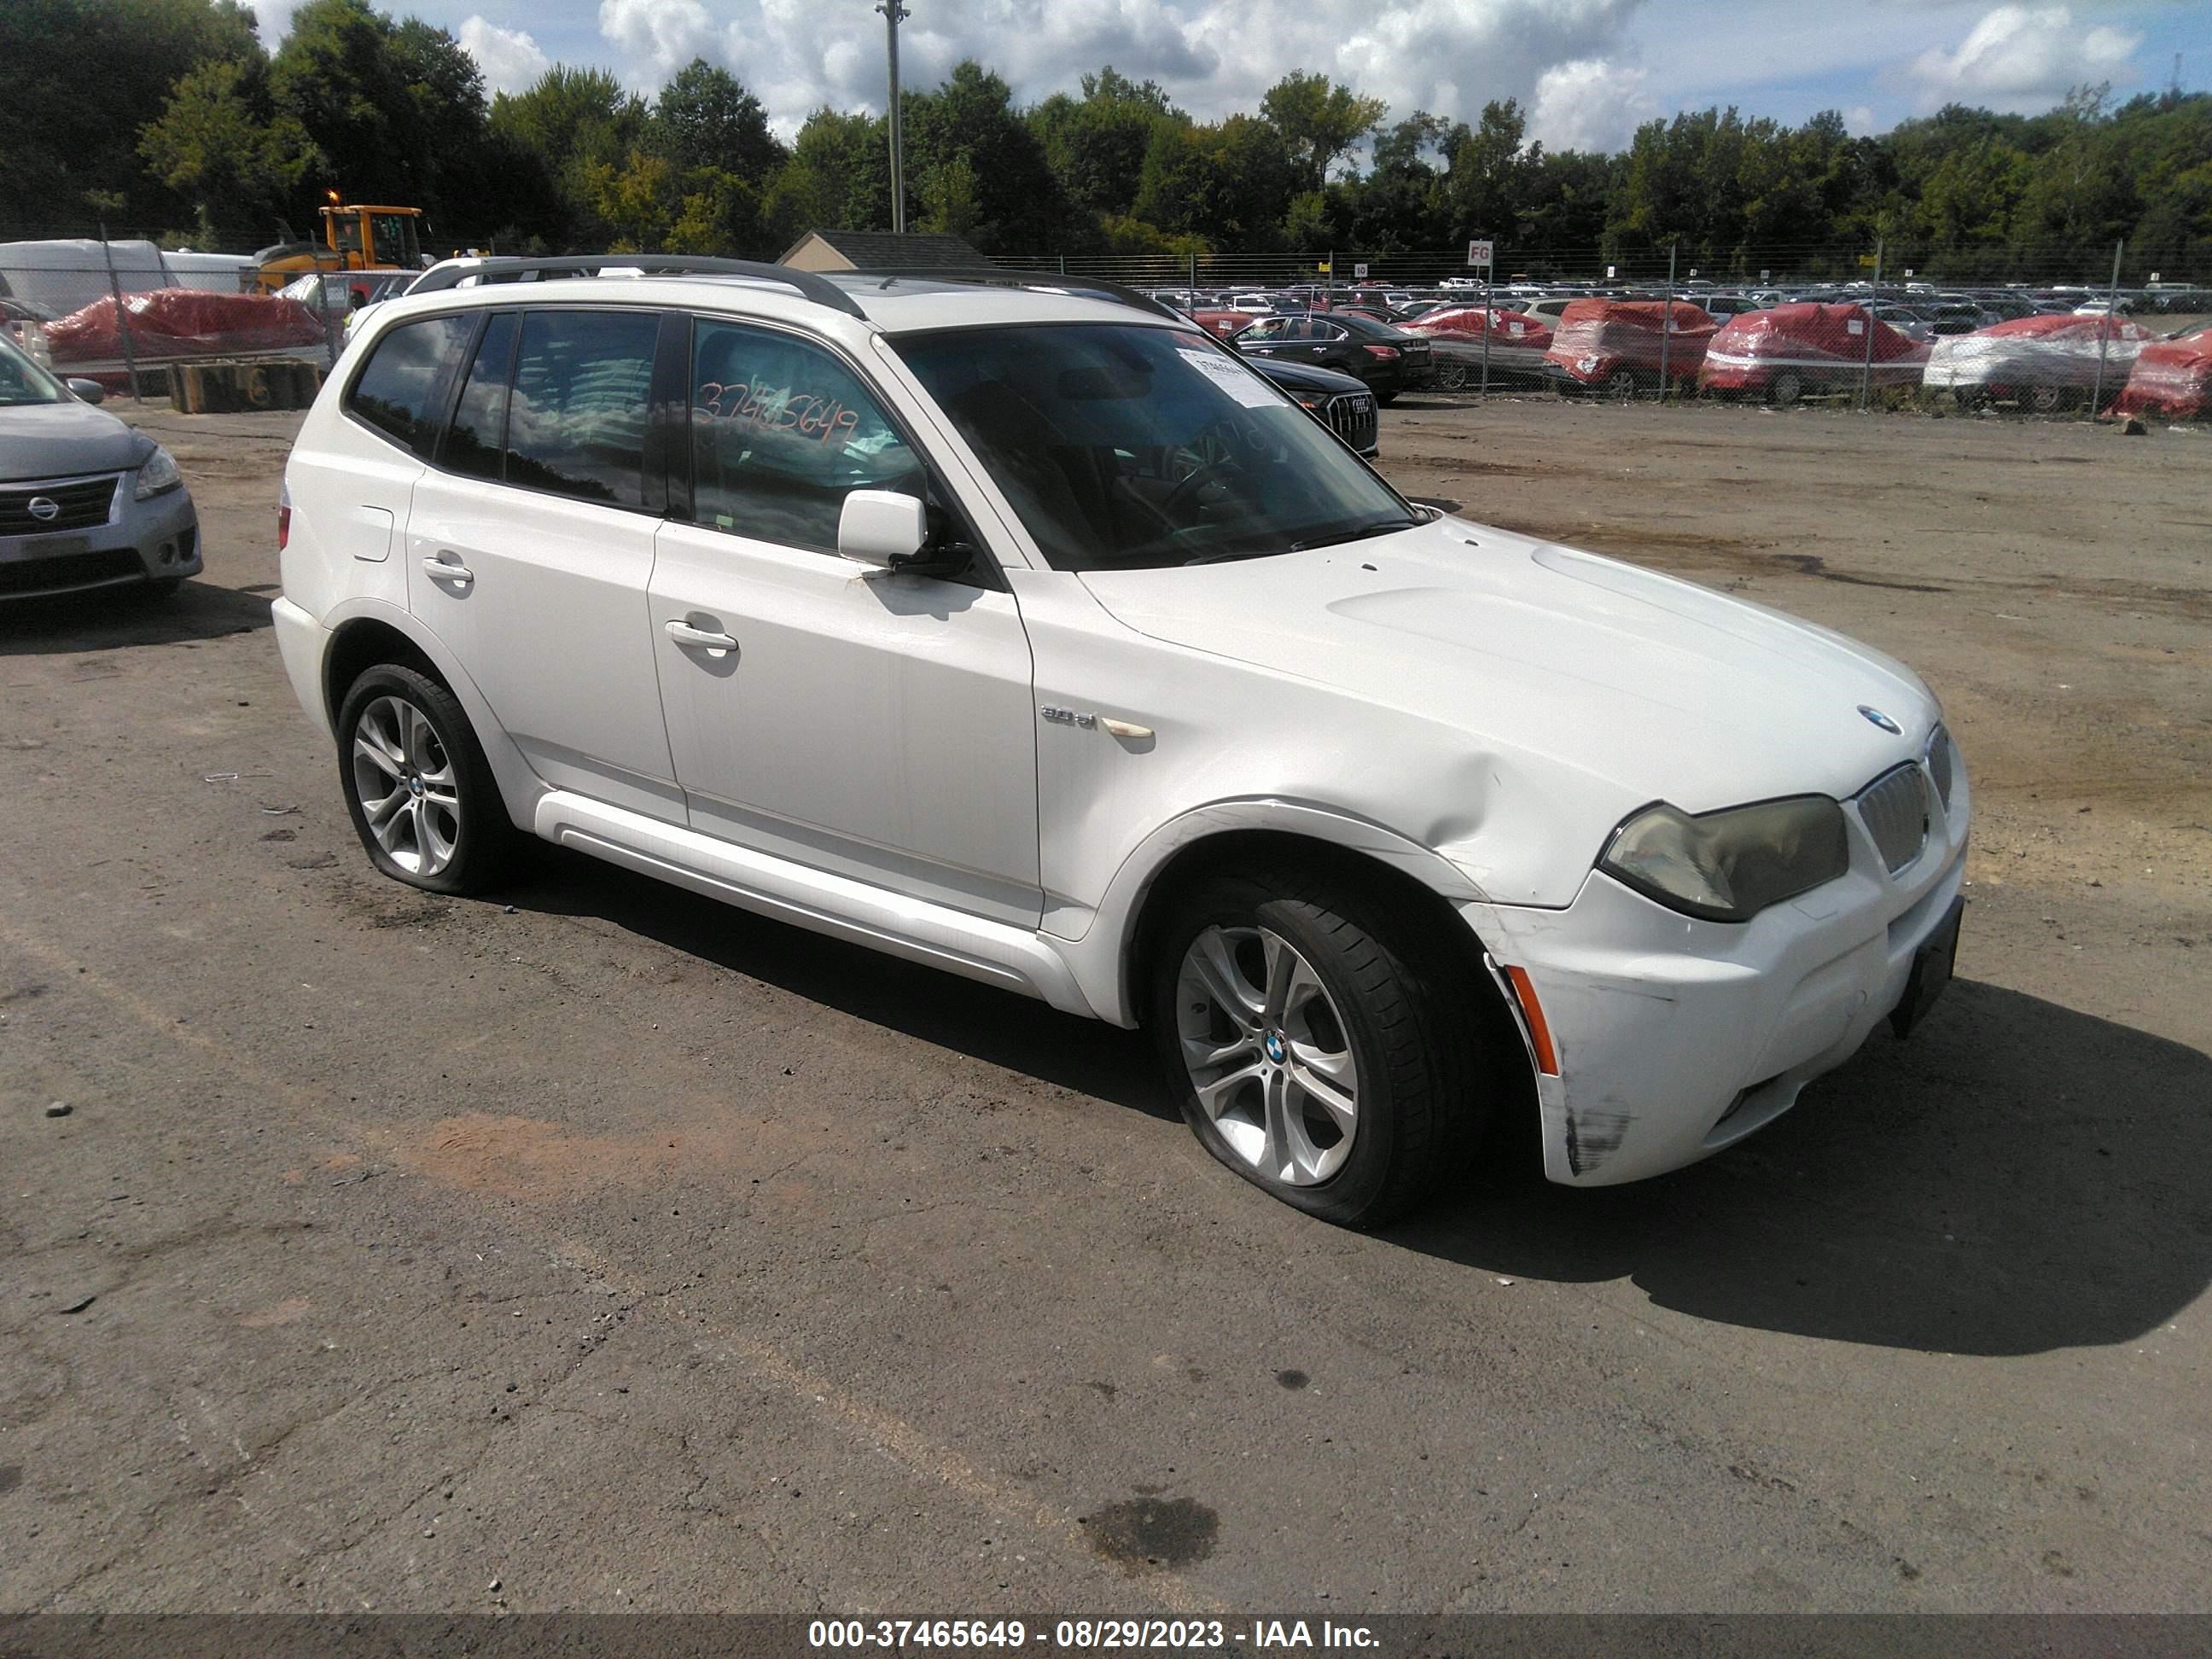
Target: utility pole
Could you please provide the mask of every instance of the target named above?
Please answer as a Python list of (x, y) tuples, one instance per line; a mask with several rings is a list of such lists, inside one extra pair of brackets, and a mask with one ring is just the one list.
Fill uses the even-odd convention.
[(898, 25), (910, 15), (900, 0), (884, 0), (874, 9), (886, 17), (889, 94), (888, 110), (892, 227), (894, 234), (904, 234), (905, 227), (901, 140), (901, 106), (898, 49)]

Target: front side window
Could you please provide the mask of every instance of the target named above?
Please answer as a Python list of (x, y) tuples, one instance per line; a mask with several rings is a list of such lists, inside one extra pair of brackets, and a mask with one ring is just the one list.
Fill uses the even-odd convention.
[(659, 317), (654, 312), (547, 312), (526, 313), (520, 330), (506, 421), (505, 479), (508, 483), (622, 507), (640, 509), (643, 502), (643, 458)]
[(702, 319), (695, 325), (690, 403), (696, 520), (700, 523), (778, 544), (835, 554), (844, 496), (854, 489), (886, 489), (926, 497), (924, 465), (870, 393), (840, 359), (817, 346), (775, 331)]
[(427, 455), (437, 412), (432, 405), (447, 366), (465, 347), (474, 319), (467, 314), (452, 313), (400, 325), (380, 337), (353, 385), (345, 405), (349, 412), (403, 447)]
[(976, 453), (1055, 569), (1157, 568), (1286, 552), (1413, 527), (1419, 516), (1328, 432), (1242, 362), (1194, 334), (1163, 326), (1080, 324), (988, 328), (901, 337), (896, 349)]

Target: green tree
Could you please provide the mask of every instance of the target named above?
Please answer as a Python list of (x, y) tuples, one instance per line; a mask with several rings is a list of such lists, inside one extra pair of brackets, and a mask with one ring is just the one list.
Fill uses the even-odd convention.
[(1187, 125), (1188, 118), (1171, 106), (1164, 91), (1151, 81), (1135, 84), (1108, 65), (1097, 73), (1083, 76), (1081, 100), (1056, 93), (1029, 112), (1028, 123), (1042, 146), (1047, 162), (1076, 210), (1107, 217), (1126, 215), (1134, 200), (1145, 155), (1156, 128), (1162, 125)]
[(291, 32), (270, 64), (270, 88), (276, 112), (294, 119), (311, 135), (330, 168), (319, 183), (349, 200), (418, 205), (434, 212), (445, 204), (440, 187), (441, 175), (482, 138), (485, 117), (482, 78), (473, 61), (445, 31), (411, 18), (398, 23), (360, 0), (311, 0), (294, 15)]
[(941, 88), (904, 95), (902, 106), (906, 169), (910, 188), (919, 191), (934, 176), (941, 200), (936, 206), (921, 198), (924, 215), (943, 209), (957, 211), (976, 246), (986, 252), (1042, 253), (1066, 235), (1073, 216), (1035, 131), (1013, 110), (1010, 89), (1004, 79), (969, 59), (956, 65)]
[(252, 12), (232, 0), (7, 0), (0, 5), (0, 235), (86, 234), (97, 214), (91, 199), (96, 193), (108, 215), (143, 228), (190, 215), (191, 203), (162, 185), (138, 151), (138, 123), (161, 110), (176, 81), (204, 62), (257, 59), (263, 56)]
[(179, 78), (161, 116), (143, 128), (139, 148), (155, 177), (191, 203), (200, 237), (210, 242), (240, 246), (272, 240), (275, 226), (292, 208), (306, 176), (327, 167), (319, 149), (296, 117), (276, 114), (268, 93), (265, 64), (257, 57), (206, 59)]
[(1250, 116), (1233, 115), (1218, 123), (1157, 130), (1145, 158), (1135, 208), (1135, 215), (1170, 234), (1200, 235), (1229, 248), (1267, 248), (1281, 242), (1281, 224), (1303, 173), (1278, 127)]
[(764, 193), (763, 216), (770, 238), (781, 250), (813, 229), (887, 229), (890, 221), (890, 191), (886, 123), (878, 118), (840, 112), (825, 107), (815, 110), (796, 136), (789, 161), (774, 176)]
[(1489, 234), (1510, 246), (1516, 240), (1518, 211), (1527, 198), (1538, 161), (1524, 146), (1527, 119), (1516, 100), (1487, 101), (1474, 128), (1457, 127), (1449, 137), (1450, 168), (1445, 182), (1446, 199), (1459, 234), (1469, 237)]
[(656, 100), (648, 125), (651, 146), (685, 171), (711, 167), (747, 181), (763, 182), (788, 160), (788, 152), (769, 129), (763, 105), (733, 74), (696, 58), (671, 78)]
[(1387, 111), (1383, 100), (1364, 96), (1318, 72), (1293, 71), (1262, 94), (1260, 116), (1279, 134), (1296, 169), (1300, 188), (1317, 191), (1326, 181), (1329, 167), (1375, 130)]
[(672, 224), (684, 207), (676, 192), (673, 171), (667, 158), (633, 149), (622, 165), (592, 159), (582, 161), (582, 174), (590, 193), (592, 210), (615, 233), (607, 247), (613, 252), (662, 252)]
[[(629, 155), (644, 145), (647, 119), (645, 106), (607, 71), (556, 65), (524, 93), (497, 96), (489, 112), (490, 136), (514, 155), (534, 157), (535, 179), (526, 179), (520, 210), (524, 221), (553, 245), (603, 248), (617, 231), (599, 210), (603, 178), (627, 167)], [(494, 216), (493, 223), (507, 223), (506, 217)]]

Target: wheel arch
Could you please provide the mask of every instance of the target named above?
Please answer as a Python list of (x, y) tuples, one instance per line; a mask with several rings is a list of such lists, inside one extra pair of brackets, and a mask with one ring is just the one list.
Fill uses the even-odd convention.
[(1455, 904), (1486, 897), (1465, 873), (1435, 851), (1362, 817), (1306, 804), (1272, 799), (1247, 799), (1219, 802), (1186, 811), (1153, 832), (1125, 860), (1073, 956), (1084, 959), (1085, 989), (1104, 1018), (1126, 1026), (1139, 1024), (1149, 951), (1177, 892), (1200, 876), (1236, 863), (1301, 860), (1382, 884), (1403, 895), (1430, 926), (1449, 922), (1453, 938), (1466, 940), (1479, 975), (1482, 945), (1460, 919)]
[(507, 734), (486, 699), (450, 652), (407, 611), (378, 600), (358, 600), (335, 609), (323, 619), (331, 637), (324, 653), (320, 691), (334, 733), (346, 692), (362, 672), (382, 662), (396, 663), (420, 672), (444, 686), (460, 703), (497, 783), (510, 819), (526, 831), (533, 826), (537, 801), (547, 790)]
[(1177, 840), (1147, 870), (1120, 929), (1116, 986), (1126, 1024), (1139, 1024), (1147, 1000), (1146, 987), (1181, 896), (1209, 876), (1224, 869), (1296, 863), (1355, 882), (1382, 896), (1412, 933), (1411, 946), (1453, 986), (1481, 1041), (1500, 1099), (1493, 1126), (1500, 1152), (1530, 1168), (1540, 1165), (1540, 1110), (1533, 1061), (1517, 1014), (1507, 1003), (1491, 962), (1491, 947), (1468, 923), (1459, 905), (1480, 896), (1457, 867), (1426, 848), (1360, 820), (1307, 810), (1298, 817), (1255, 816), (1249, 823), (1213, 823)]

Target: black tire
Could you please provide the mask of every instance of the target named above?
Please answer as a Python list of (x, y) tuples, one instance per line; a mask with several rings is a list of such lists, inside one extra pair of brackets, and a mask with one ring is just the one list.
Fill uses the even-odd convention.
[(1633, 370), (1624, 368), (1613, 371), (1602, 384), (1602, 394), (1614, 401), (1632, 401), (1638, 394), (1639, 387), (1638, 379)]
[(1803, 379), (1796, 370), (1785, 369), (1778, 373), (1771, 381), (1768, 389), (1768, 401), (1777, 407), (1792, 406), (1800, 400), (1803, 392)]
[[(382, 663), (362, 672), (346, 692), (337, 719), (340, 782), (350, 818), (366, 851), (380, 872), (411, 886), (441, 894), (464, 896), (483, 891), (499, 878), (520, 839), (478, 741), (459, 702), (444, 685), (410, 667)], [(410, 867), (380, 842), (363, 801), (354, 741), (365, 712), (385, 698), (411, 706), (426, 720), (438, 755), (449, 763), (459, 811), (449, 858), (430, 871)]]
[[(1477, 1097), (1478, 1051), (1463, 1003), (1485, 988), (1457, 984), (1435, 967), (1442, 954), (1363, 887), (1327, 872), (1293, 870), (1231, 872), (1205, 878), (1179, 897), (1173, 920), (1156, 934), (1147, 1017), (1169, 1087), (1200, 1143), (1226, 1166), (1292, 1206), (1337, 1224), (1362, 1229), (1383, 1224), (1426, 1199), (1440, 1182), (1463, 1175), (1485, 1128), (1488, 1102)], [(1194, 941), (1214, 928), (1267, 929), (1293, 947), (1317, 976), (1340, 1024), (1341, 1042), (1357, 1061), (1358, 1127), (1340, 1166), (1324, 1181), (1299, 1185), (1265, 1171), (1236, 1150), (1203, 1107), (1184, 1054), (1182, 970)]]

